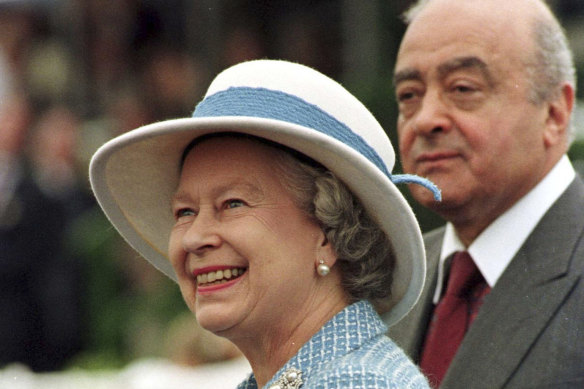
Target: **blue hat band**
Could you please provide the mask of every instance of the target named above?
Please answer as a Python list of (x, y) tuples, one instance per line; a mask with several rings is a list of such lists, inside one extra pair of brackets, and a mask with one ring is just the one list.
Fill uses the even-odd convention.
[(300, 98), (280, 91), (276, 91), (263, 88), (239, 87), (233, 87), (209, 96), (198, 104), (193, 114), (193, 118), (225, 116), (241, 116), (265, 118), (278, 120), (295, 124), (310, 128), (332, 137), (351, 147), (363, 155), (373, 163), (390, 178), (390, 174), (380, 156), (359, 135), (354, 133), (349, 127), (315, 105), (311, 104)]
[(349, 127), (315, 105), (295, 96), (279, 91), (270, 90), (265, 88), (239, 87), (232, 87), (226, 90), (221, 91), (207, 97), (197, 105), (193, 113), (192, 118), (232, 116), (254, 117), (278, 120), (299, 125), (313, 129), (340, 141), (356, 150), (374, 164), (394, 183), (414, 183), (422, 185), (432, 191), (436, 200), (440, 200), (440, 190), (428, 180), (414, 175), (391, 175), (382, 159), (372, 147), (359, 135), (353, 132)]

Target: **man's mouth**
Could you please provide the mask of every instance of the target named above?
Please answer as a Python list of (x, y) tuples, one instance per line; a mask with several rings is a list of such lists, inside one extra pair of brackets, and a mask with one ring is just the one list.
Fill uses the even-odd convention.
[(420, 154), (416, 160), (416, 162), (433, 162), (450, 159), (459, 157), (459, 154), (457, 152), (449, 151), (440, 151), (438, 152), (428, 152)]
[(198, 274), (196, 277), (198, 286), (209, 286), (222, 284), (235, 279), (241, 276), (246, 272), (247, 268), (229, 268)]

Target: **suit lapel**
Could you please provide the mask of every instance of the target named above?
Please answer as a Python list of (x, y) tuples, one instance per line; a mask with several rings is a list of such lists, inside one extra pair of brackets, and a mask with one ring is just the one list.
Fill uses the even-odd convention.
[(427, 272), (423, 291), (418, 302), (406, 317), (389, 329), (388, 334), (414, 361), (418, 362), (422, 345), (424, 340), (427, 326), (432, 314), (433, 306), (432, 300), (436, 286), (437, 272), (437, 268), (444, 231), (443, 227), (424, 236), (427, 256)]
[(515, 257), (485, 300), (480, 312), (460, 347), (442, 383), (442, 388), (465, 387), (475, 387), (496, 388), (504, 386), (511, 377), (539, 335), (578, 280), (579, 275), (568, 275), (571, 254), (584, 228), (584, 186), (578, 178), (546, 214)]

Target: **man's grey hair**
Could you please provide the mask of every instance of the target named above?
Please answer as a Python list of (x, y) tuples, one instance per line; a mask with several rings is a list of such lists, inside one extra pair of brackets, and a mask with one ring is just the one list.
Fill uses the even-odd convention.
[[(549, 11), (550, 17), (540, 15), (533, 20), (532, 29), (534, 45), (533, 56), (525, 62), (528, 81), (530, 85), (528, 99), (534, 104), (539, 104), (556, 98), (561, 91), (562, 85), (566, 82), (572, 85), (575, 92), (577, 85), (576, 70), (571, 49), (564, 30), (546, 2), (541, 2)], [(406, 24), (410, 24), (432, 0), (419, 0), (403, 13), (402, 18)], [(569, 144), (575, 139), (574, 123), (570, 123), (568, 140)]]

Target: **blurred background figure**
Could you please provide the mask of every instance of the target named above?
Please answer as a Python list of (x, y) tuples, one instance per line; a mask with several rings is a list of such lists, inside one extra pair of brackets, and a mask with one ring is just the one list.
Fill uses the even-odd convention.
[(80, 121), (76, 114), (65, 105), (56, 105), (46, 110), (39, 117), (32, 135), (28, 154), (32, 163), (33, 173), (36, 182), (45, 195), (60, 203), (66, 212), (64, 223), (66, 224), (93, 204), (93, 201), (84, 189), (85, 183), (80, 181), (80, 170), (85, 167), (79, 164), (76, 150), (78, 141)]
[(11, 96), (0, 105), (0, 342), (1, 346), (0, 363), (21, 362), (38, 371), (53, 370), (62, 366), (80, 347), (79, 309), (76, 264), (67, 262), (62, 255), (62, 244), (66, 224), (64, 204), (52, 197), (46, 195), (34, 179), (32, 168), (23, 154), (31, 123), (31, 108), (27, 99), (22, 96)]
[[(76, 366), (88, 369), (121, 369), (139, 359), (164, 357), (199, 366), (193, 357), (170, 355), (166, 343), (175, 343), (188, 324), (168, 326), (169, 317), (179, 321), (185, 306), (171, 281), (135, 259), (136, 255), (111, 228), (88, 194), (87, 163), (97, 147), (112, 137), (150, 122), (189, 115), (204, 93), (203, 88), (222, 68), (247, 59), (272, 57), (301, 62), (337, 79), (371, 109), (396, 145), (395, 125), (396, 113), (391, 80), (397, 47), (406, 26), (397, 18), (413, 1), (407, 0), (357, 2), (353, 0), (273, 0), (268, 2), (247, 0), (0, 0), (0, 249), (0, 368), (17, 360), (36, 370), (62, 370)], [(548, 0), (566, 28), (574, 53), (580, 81), (584, 73), (584, 3), (577, 0)], [(577, 171), (584, 169), (584, 115), (578, 107), (574, 116), (578, 135), (569, 153)], [(441, 224), (438, 217), (411, 201), (425, 232)], [(579, 88), (578, 97), (581, 101), (584, 88)]]

